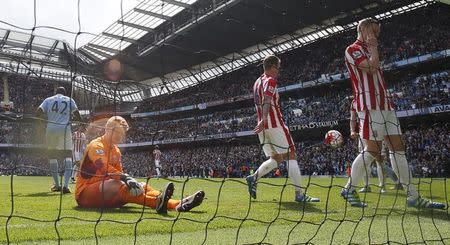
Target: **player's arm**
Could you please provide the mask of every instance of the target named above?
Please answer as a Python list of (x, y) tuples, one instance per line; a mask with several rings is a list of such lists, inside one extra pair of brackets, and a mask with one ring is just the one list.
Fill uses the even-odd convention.
[(36, 132), (38, 135), (36, 136), (40, 138), (44, 137), (43, 133), (45, 129), (44, 123), (47, 119), (47, 115), (46, 114), (48, 102), (47, 100), (44, 100), (40, 106), (37, 109), (35, 113), (35, 117), (38, 118), (36, 124)]
[(370, 57), (365, 56), (365, 59), (360, 62), (359, 63), (358, 68), (359, 68), (371, 74), (376, 72), (380, 67), (379, 53), (378, 50), (378, 42), (376, 38), (373, 33), (369, 35), (368, 34), (367, 40), (365, 40), (368, 46), (369, 54), (370, 52)]
[(263, 99), (261, 107), (262, 111), (262, 118), (261, 120), (255, 128), (253, 132), (258, 133), (264, 130), (268, 123), (268, 118), (269, 112), (271, 105), (272, 98), (275, 92), (276, 88), (276, 84), (275, 80), (271, 79), (270, 81), (269, 79), (267, 86), (264, 87), (263, 95)]
[(356, 111), (352, 109), (350, 111), (350, 136), (352, 139), (356, 139), (358, 134), (357, 129), (356, 131), (357, 120)]

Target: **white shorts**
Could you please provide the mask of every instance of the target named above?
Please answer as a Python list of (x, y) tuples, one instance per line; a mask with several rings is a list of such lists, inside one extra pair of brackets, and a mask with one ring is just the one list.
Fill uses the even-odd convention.
[(61, 131), (51, 131), (47, 130), (46, 135), (46, 141), (45, 143), (47, 148), (51, 150), (73, 150), (72, 137), (72, 135), (70, 129), (69, 130)]
[(73, 161), (78, 162), (80, 162), (81, 161), (83, 156), (83, 152), (79, 152), (73, 151)]
[(155, 167), (157, 168), (161, 168), (160, 161), (161, 160), (155, 160)]
[[(359, 137), (358, 140), (358, 148), (359, 152), (363, 152), (365, 147), (363, 146), (365, 146), (364, 139), (361, 137)], [(381, 146), (381, 156), (386, 156), (387, 144), (386, 146), (385, 140), (383, 140)]]
[(279, 127), (275, 128), (271, 128), (264, 130), (258, 134), (259, 139), (261, 144), (263, 144), (263, 151), (267, 157), (273, 156), (276, 154), (283, 154), (294, 151), (295, 153), (295, 146), (293, 142), (292, 138), (287, 127)]
[(359, 121), (360, 135), (364, 140), (382, 141), (385, 136), (392, 135), (400, 135), (402, 134), (399, 122), (397, 117), (394, 111), (388, 111), (370, 110), (368, 111), (362, 111), (358, 112)]

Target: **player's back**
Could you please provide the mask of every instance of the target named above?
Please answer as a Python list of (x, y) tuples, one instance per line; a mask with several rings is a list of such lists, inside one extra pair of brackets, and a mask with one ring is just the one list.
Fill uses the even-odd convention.
[(50, 97), (44, 100), (40, 107), (44, 112), (47, 116), (48, 123), (47, 126), (47, 130), (59, 130), (67, 128), (71, 128), (69, 124), (71, 115), (74, 111), (78, 109), (73, 99), (67, 96), (59, 94)]

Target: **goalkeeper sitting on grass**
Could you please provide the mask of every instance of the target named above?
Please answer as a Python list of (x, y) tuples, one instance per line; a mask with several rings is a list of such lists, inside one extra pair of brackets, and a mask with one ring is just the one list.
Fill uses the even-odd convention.
[(125, 119), (119, 116), (114, 116), (107, 121), (104, 135), (90, 142), (84, 153), (76, 183), (76, 192), (75, 197), (77, 202), (80, 207), (93, 208), (111, 208), (120, 207), (128, 203), (133, 203), (155, 208), (158, 213), (167, 213), (167, 209), (182, 212), (188, 211), (202, 203), (205, 195), (203, 191), (198, 191), (192, 195), (187, 197), (182, 200), (176, 200), (170, 199), (174, 191), (174, 187), (173, 183), (168, 183), (166, 187), (161, 192), (154, 189), (144, 183), (140, 183), (122, 171), (121, 154), (117, 144), (123, 141), (129, 126)]

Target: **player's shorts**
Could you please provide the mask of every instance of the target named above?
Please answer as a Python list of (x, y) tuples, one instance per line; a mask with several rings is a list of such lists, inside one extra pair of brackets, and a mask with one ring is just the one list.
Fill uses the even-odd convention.
[(73, 151), (73, 161), (75, 162), (79, 162), (81, 161), (83, 156), (83, 152), (81, 152)]
[(263, 144), (263, 151), (267, 157), (273, 156), (276, 154), (284, 154), (290, 152), (295, 152), (295, 146), (294, 144), (288, 128), (285, 125), (284, 127), (270, 128), (264, 130), (258, 134), (259, 139), (261, 144)]
[(358, 112), (358, 115), (360, 123), (360, 134), (363, 139), (367, 140), (382, 141), (386, 135), (402, 135), (401, 130), (399, 122), (394, 110), (390, 111), (368, 110), (370, 111), (362, 111)]
[(160, 161), (161, 160), (155, 160), (155, 167), (157, 168), (161, 168)]
[(51, 150), (73, 150), (72, 136), (70, 128), (66, 129), (68, 130), (47, 130), (46, 133), (46, 139), (45, 143), (47, 148)]
[(118, 196), (112, 199), (108, 200), (104, 200), (103, 196), (99, 189), (100, 186), (103, 181), (98, 181), (100, 182), (93, 183), (84, 188), (81, 193), (77, 196), (76, 197), (77, 204), (81, 207), (90, 208), (115, 208), (123, 206), (125, 203), (122, 202), (118, 197)]
[(358, 148), (359, 152), (363, 152), (364, 150), (364, 141), (361, 136), (357, 138), (358, 142)]

